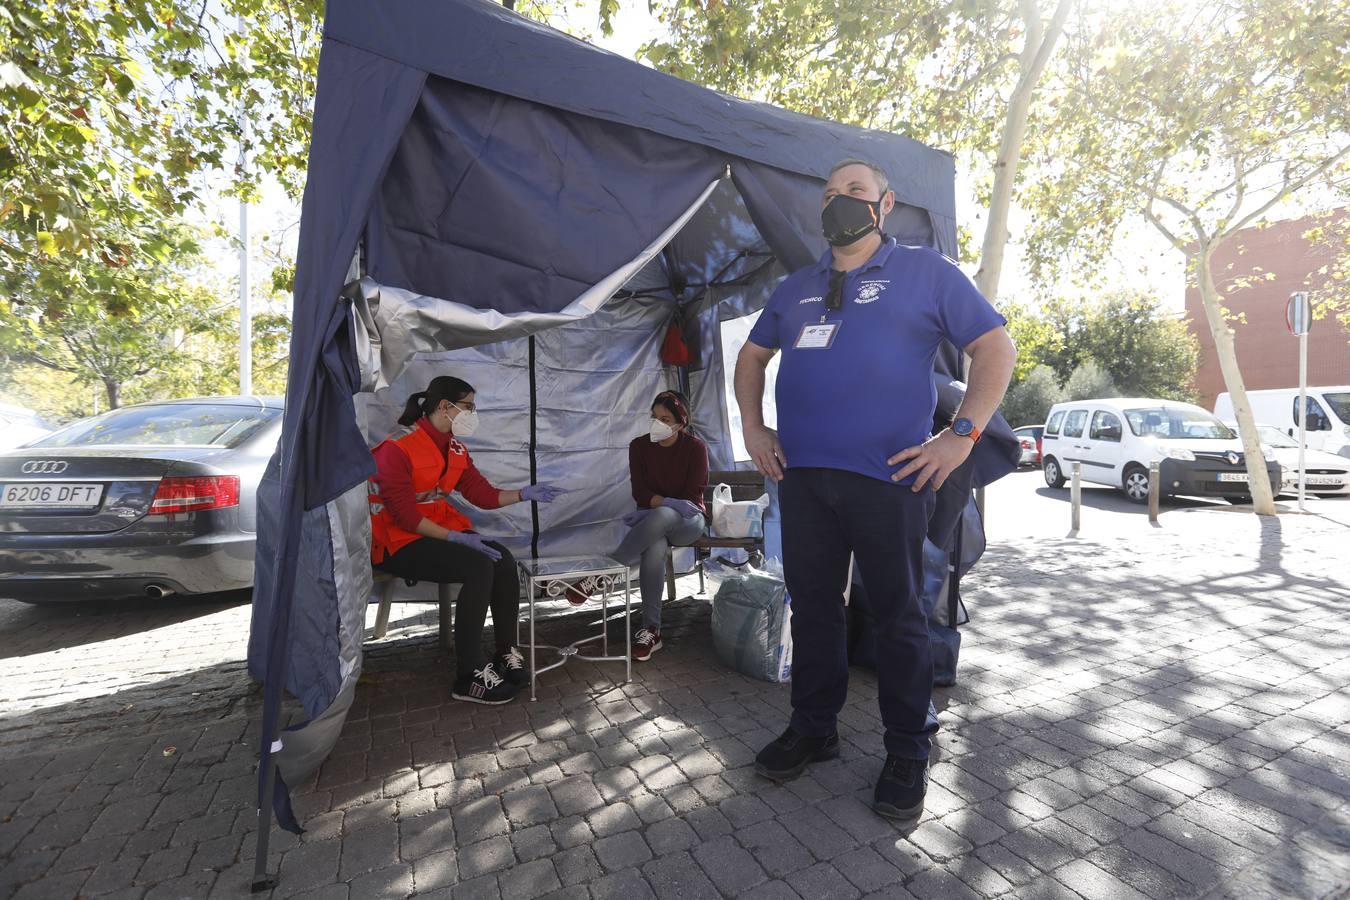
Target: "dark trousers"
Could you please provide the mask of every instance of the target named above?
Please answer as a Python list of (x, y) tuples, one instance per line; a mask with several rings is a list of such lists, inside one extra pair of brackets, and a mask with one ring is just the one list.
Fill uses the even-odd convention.
[(792, 728), (803, 735), (826, 736), (835, 732), (837, 715), (846, 702), (848, 677), (848, 631), (843, 596), (851, 552), (867, 589), (869, 607), (875, 619), (880, 710), (885, 730), (884, 744), (889, 754), (914, 759), (928, 758), (934, 726), (927, 722), (933, 675), (927, 623), (920, 606), (923, 542), (935, 496), (842, 470), (792, 468), (780, 485), (784, 566), (792, 613), (793, 661), (791, 682)]
[(488, 542), (503, 555), (499, 561), (494, 562), (480, 552), (458, 544), (423, 537), (408, 544), (376, 566), (379, 570), (407, 579), (439, 583), (458, 583), (462, 585), (456, 603), (454, 633), (457, 679), (471, 678), (475, 670), (481, 668), (481, 641), (489, 606), (492, 614), (497, 652), (504, 652), (515, 643), (520, 591), (517, 565), (511, 553), (499, 543)]

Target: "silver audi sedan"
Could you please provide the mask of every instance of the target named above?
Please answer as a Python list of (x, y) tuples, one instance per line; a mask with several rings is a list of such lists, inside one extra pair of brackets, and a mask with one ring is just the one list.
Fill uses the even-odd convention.
[(253, 585), (257, 486), (280, 435), (283, 407), (281, 398), (219, 397), (156, 402), (125, 407), (77, 422), (18, 449), (0, 452), (0, 597), (37, 603), (124, 597), (204, 594), (249, 588)]

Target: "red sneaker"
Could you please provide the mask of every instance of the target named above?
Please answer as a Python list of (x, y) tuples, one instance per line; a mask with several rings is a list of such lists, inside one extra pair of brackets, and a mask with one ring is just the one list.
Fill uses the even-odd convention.
[(659, 632), (645, 627), (638, 631), (634, 637), (632, 645), (632, 660), (639, 662), (646, 661), (663, 646)]
[(580, 606), (586, 603), (596, 588), (595, 579), (589, 577), (566, 588), (565, 596), (572, 605)]

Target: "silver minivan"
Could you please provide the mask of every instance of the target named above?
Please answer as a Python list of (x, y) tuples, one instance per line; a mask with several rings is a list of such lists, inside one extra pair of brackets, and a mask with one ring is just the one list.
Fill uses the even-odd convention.
[[(1219, 496), (1236, 503), (1250, 502), (1245, 455), (1239, 437), (1214, 415), (1195, 405), (1175, 401), (1145, 398), (1111, 398), (1055, 404), (1049, 412), (1042, 443), (1042, 469), (1047, 486), (1062, 488), (1073, 463), (1079, 463), (1082, 481), (1120, 488), (1132, 502), (1145, 503), (1148, 499), (1150, 463), (1159, 462), (1161, 495)], [(1264, 448), (1265, 462), (1274, 489), (1281, 484), (1281, 471), (1272, 451)]]

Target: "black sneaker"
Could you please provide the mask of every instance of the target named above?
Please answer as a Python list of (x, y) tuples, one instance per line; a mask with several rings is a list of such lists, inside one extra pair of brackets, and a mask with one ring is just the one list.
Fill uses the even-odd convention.
[(501, 705), (509, 702), (516, 696), (518, 688), (508, 682), (494, 670), (493, 664), (489, 663), (482, 668), (474, 671), (473, 679), (461, 679), (456, 681), (451, 693), (453, 699), (487, 705)]
[(922, 814), (928, 779), (928, 759), (909, 759), (889, 754), (875, 788), (873, 810), (885, 818), (901, 820), (914, 820)]
[(780, 781), (790, 780), (801, 774), (809, 763), (834, 758), (839, 755), (839, 741), (837, 733), (824, 738), (803, 736), (789, 727), (783, 734), (760, 751), (756, 758), (755, 767), (757, 773), (765, 777)]
[(506, 652), (497, 654), (492, 663), (493, 669), (504, 677), (507, 682), (518, 688), (525, 686), (529, 683), (529, 675), (524, 656), (517, 647), (512, 646)]

